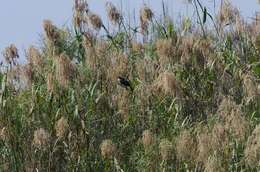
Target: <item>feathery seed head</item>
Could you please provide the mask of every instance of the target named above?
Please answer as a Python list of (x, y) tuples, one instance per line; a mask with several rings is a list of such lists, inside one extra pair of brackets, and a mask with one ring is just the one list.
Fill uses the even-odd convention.
[(27, 58), (30, 64), (32, 64), (35, 68), (36, 66), (36, 70), (39, 66), (40, 69), (42, 67), (44, 62), (43, 61), (42, 56), (41, 58), (41, 54), (38, 49), (37, 50), (34, 46), (30, 46), (28, 50), (27, 51)]
[(133, 52), (141, 54), (144, 50), (144, 48), (143, 44), (139, 42), (134, 41), (131, 43)]
[(100, 16), (96, 15), (98, 14), (90, 13), (89, 11), (87, 18), (87, 20), (92, 26), (95, 30), (100, 30), (103, 24), (102, 20), (101, 20)]
[(240, 109), (233, 109), (231, 113), (226, 119), (226, 129), (229, 130), (232, 135), (237, 139), (242, 142), (247, 138), (247, 136), (249, 129), (249, 124), (245, 117), (243, 115)]
[(160, 153), (160, 154), (162, 158), (162, 160), (168, 160), (170, 158), (173, 148), (173, 146), (171, 142), (167, 139), (162, 139), (159, 145)]
[(154, 138), (152, 137), (154, 137), (152, 132), (149, 130), (144, 130), (142, 136), (142, 142), (145, 149), (149, 148), (153, 143), (154, 142)]
[(100, 146), (101, 154), (104, 158), (113, 158), (114, 154), (115, 154), (116, 148), (113, 142), (111, 141), (113, 140), (107, 139), (105, 140), (103, 140)]
[(90, 32), (85, 32), (83, 36), (83, 44), (85, 49), (87, 49), (91, 47), (93, 47), (94, 43), (94, 35)]
[(188, 51), (186, 52), (191, 53), (193, 49), (195, 40), (195, 37), (192, 35), (188, 35), (186, 36), (185, 36), (181, 39), (182, 47), (181, 46), (182, 51)]
[(34, 131), (33, 145), (34, 145), (39, 148), (45, 148), (48, 144), (50, 140), (50, 136), (48, 132), (44, 129), (42, 128), (40, 128)]
[(181, 63), (182, 64), (186, 65), (191, 63), (191, 59), (194, 45), (195, 39), (193, 35), (187, 35), (180, 39), (181, 44), (180, 45), (181, 55), (180, 59)]
[(236, 18), (239, 14), (239, 12), (237, 8), (233, 7), (229, 0), (224, 0), (224, 2), (217, 17), (219, 22), (220, 22), (221, 25), (225, 25), (229, 23), (234, 23), (236, 19)]
[(82, 25), (84, 21), (83, 19), (84, 19), (82, 15), (76, 11), (73, 16), (73, 23), (76, 28), (80, 28), (81, 30), (82, 26)]
[(57, 27), (53, 25), (52, 21), (48, 20), (44, 20), (43, 22), (43, 26), (45, 33), (45, 34), (49, 41), (53, 42), (53, 43), (57, 42), (57, 41), (59, 38), (59, 33)]
[(140, 17), (141, 21), (146, 22), (148, 22), (152, 20), (154, 14), (153, 13), (151, 9), (146, 5), (144, 5), (144, 6), (140, 11)]
[(235, 21), (235, 33), (239, 36), (241, 34), (246, 32), (246, 27), (245, 20), (244, 22), (240, 15), (237, 15)]
[(192, 135), (189, 130), (183, 130), (177, 140), (176, 145), (177, 158), (181, 161), (189, 161), (191, 162), (194, 158), (195, 160), (194, 156), (196, 156), (196, 143)]
[(5, 140), (7, 139), (8, 135), (7, 129), (8, 128), (4, 127), (0, 129), (0, 140), (6, 141)]
[(246, 145), (246, 147), (244, 151), (246, 159), (245, 158), (246, 165), (247, 165), (252, 168), (254, 168), (259, 167), (260, 163), (260, 123), (259, 126), (258, 124), (252, 133), (252, 134), (248, 139)]
[(126, 54), (120, 53), (114, 53), (113, 57), (111, 59), (111, 64), (107, 70), (108, 72), (108, 78), (112, 80), (113, 81), (117, 80), (118, 76), (129, 76), (129, 59)]
[(229, 147), (229, 138), (228, 133), (225, 127), (222, 123), (217, 123), (214, 125), (211, 135), (212, 133), (211, 143), (212, 149), (217, 152), (225, 152)]
[(73, 21), (74, 25), (76, 28), (80, 28), (81, 31), (83, 26), (84, 20), (84, 14), (88, 12), (89, 11), (88, 6), (88, 5), (87, 1), (83, 0), (75, 0), (74, 6), (74, 10)]
[(3, 55), (5, 59), (6, 63), (10, 64), (14, 64), (15, 66), (16, 62), (16, 59), (20, 58), (19, 57), (18, 50), (14, 44), (9, 45), (11, 46), (6, 47), (3, 53)]
[(73, 76), (75, 76), (75, 67), (72, 63), (69, 57), (64, 53), (63, 53), (58, 57), (56, 59), (56, 76), (57, 80), (61, 86), (66, 87), (67, 87), (71, 79), (73, 79)]
[(208, 159), (205, 165), (205, 172), (224, 172), (228, 170), (224, 169), (224, 168), (220, 158), (216, 156), (212, 156), (209, 158)]
[(68, 130), (69, 124), (68, 125), (68, 121), (65, 117), (61, 117), (56, 123), (55, 128), (56, 132), (56, 136), (59, 138), (63, 138), (66, 134)]
[(22, 67), (22, 75), (19, 77), (22, 77), (20, 78), (25, 77), (23, 78), (25, 82), (25, 86), (29, 87), (30, 88), (32, 84), (34, 79), (34, 75), (35, 73), (33, 69), (33, 66), (30, 64), (28, 64)]
[(23, 69), (21, 65), (16, 65), (15, 67), (11, 68), (12, 69), (8, 71), (7, 74), (7, 84), (13, 88), (16, 89), (20, 88), (20, 84), (21, 74), (23, 71)]
[(141, 30), (143, 34), (147, 31), (149, 22), (150, 21), (152, 20), (153, 14), (152, 10), (145, 5), (140, 11), (140, 18)]
[(150, 82), (154, 81), (154, 79), (157, 75), (158, 77), (158, 67), (157, 63), (153, 60), (149, 58), (145, 58), (141, 59), (138, 59), (135, 65), (139, 78), (143, 81), (146, 81), (148, 83), (152, 83)]
[(221, 102), (218, 108), (218, 114), (224, 119), (226, 119), (231, 113), (233, 109), (239, 109), (239, 106), (230, 98), (232, 97), (224, 97)]
[(254, 98), (257, 94), (257, 88), (256, 84), (253, 79), (252, 76), (248, 75), (245, 75), (243, 78), (243, 84), (245, 92), (248, 98), (250, 99)]
[(125, 90), (127, 89), (122, 88), (121, 90), (120, 88), (120, 91), (116, 98), (117, 100), (118, 111), (123, 120), (127, 120), (129, 116), (129, 102), (130, 104), (129, 100), (130, 94), (129, 96), (129, 91)]
[(194, 47), (198, 54), (199, 55), (203, 57), (203, 59), (208, 58), (208, 57), (212, 51), (211, 44), (212, 41), (209, 39), (200, 39), (196, 41), (195, 46), (196, 47)]
[(172, 63), (176, 62), (176, 58), (174, 57), (176, 49), (175, 51), (175, 49), (174, 45), (173, 45), (171, 40), (167, 39), (160, 39), (156, 41), (156, 51), (159, 57), (159, 62), (161, 66), (164, 66), (168, 64), (174, 64)]
[(81, 13), (88, 12), (88, 4), (86, 0), (75, 0), (74, 7), (75, 11), (77, 11)]
[(109, 19), (114, 25), (119, 24), (120, 21), (122, 17), (120, 13), (117, 9), (111, 2), (107, 2), (106, 5), (107, 10), (107, 14)]
[(54, 90), (54, 77), (53, 73), (49, 72), (47, 76), (47, 84), (46, 82), (47, 86), (47, 90), (50, 92), (53, 92)]
[(197, 150), (198, 148), (198, 154), (197, 161), (200, 162), (206, 163), (211, 152), (211, 138), (209, 134), (209, 133), (206, 132), (206, 133), (203, 132), (198, 135), (198, 145)]
[(156, 83), (155, 84), (155, 88), (160, 91), (163, 91), (165, 95), (169, 95), (178, 96), (180, 95), (180, 86), (176, 79), (175, 78), (174, 74), (167, 71), (166, 71), (162, 73), (161, 73), (158, 78)]

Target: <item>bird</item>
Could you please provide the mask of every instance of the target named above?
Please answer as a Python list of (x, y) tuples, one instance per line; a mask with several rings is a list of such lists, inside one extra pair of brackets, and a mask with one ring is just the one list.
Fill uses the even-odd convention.
[(130, 88), (132, 92), (133, 90), (133, 88), (129, 80), (121, 76), (118, 76), (118, 81), (121, 86), (127, 89)]

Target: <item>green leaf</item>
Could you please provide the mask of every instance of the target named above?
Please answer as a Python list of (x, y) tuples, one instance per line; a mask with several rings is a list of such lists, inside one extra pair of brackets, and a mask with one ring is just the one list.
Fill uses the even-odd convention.
[(170, 22), (169, 24), (168, 22), (167, 29), (170, 36), (171, 38), (173, 36), (174, 32), (174, 26), (172, 22)]
[(254, 63), (256, 64), (252, 64), (252, 69), (254, 73), (257, 77), (260, 77), (260, 63)]
[(206, 7), (204, 7), (203, 14), (203, 24), (205, 24), (207, 19), (207, 13), (208, 15)]

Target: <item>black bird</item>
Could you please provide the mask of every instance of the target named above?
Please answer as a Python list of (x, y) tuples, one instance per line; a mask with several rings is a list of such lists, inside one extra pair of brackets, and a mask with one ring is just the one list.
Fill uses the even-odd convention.
[(123, 77), (119, 76), (118, 79), (119, 84), (123, 87), (127, 89), (130, 88), (132, 92), (133, 90), (133, 88), (129, 80)]

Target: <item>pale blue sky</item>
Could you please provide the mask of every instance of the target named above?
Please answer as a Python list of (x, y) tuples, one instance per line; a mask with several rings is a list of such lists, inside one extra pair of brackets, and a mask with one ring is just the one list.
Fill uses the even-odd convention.
[[(19, 52), (23, 57), (24, 50), (32, 44), (37, 44), (39, 39), (39, 34), (43, 32), (42, 27), (42, 21), (45, 19), (49, 19), (53, 21), (56, 25), (60, 26), (65, 25), (69, 26), (71, 24), (72, 14), (72, 9), (74, 0), (1, 0), (0, 7), (0, 20), (1, 24), (0, 35), (0, 51), (2, 52), (5, 47), (12, 43), (16, 44), (19, 50)], [(157, 16), (160, 15), (161, 5), (161, 0), (109, 0), (119, 7), (123, 6), (123, 11), (126, 15), (131, 14), (135, 11), (139, 11), (140, 6), (144, 3), (148, 3), (155, 12)], [(243, 16), (248, 17), (252, 16), (256, 11), (260, 11), (260, 5), (257, 4), (257, 0), (232, 0), (233, 4), (235, 4), (242, 12)], [(183, 0), (164, 0), (168, 5), (169, 13), (174, 16), (178, 16), (180, 12), (182, 14), (187, 14), (192, 8), (182, 3)], [(105, 12), (105, 5), (106, 0), (89, 0), (90, 9), (95, 12), (101, 15), (102, 19), (106, 21)], [(213, 0), (200, 0), (209, 7)], [(216, 2), (220, 2), (220, 0), (216, 0)], [(2, 58), (0, 54), (0, 61)]]

